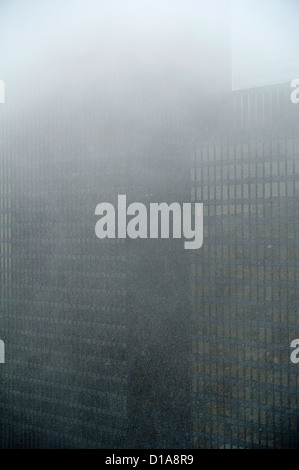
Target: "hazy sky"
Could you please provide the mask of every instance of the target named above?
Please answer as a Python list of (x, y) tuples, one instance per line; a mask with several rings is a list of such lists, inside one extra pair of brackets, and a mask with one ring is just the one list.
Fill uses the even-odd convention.
[(79, 99), (86, 91), (91, 90), (104, 98), (120, 105), (134, 98), (137, 103), (144, 100), (153, 105), (163, 100), (171, 106), (175, 106), (177, 102), (192, 103), (199, 102), (211, 94), (232, 88), (243, 88), (288, 81), (298, 76), (299, 53), (296, 44), (299, 27), (299, 0), (231, 0), (232, 32), (232, 46), (230, 50), (230, 4), (229, 0), (102, 0), (2, 0), (0, 6), (0, 77), (6, 81), (7, 103), (14, 99), (39, 103), (54, 93), (63, 96), (66, 90), (76, 89)]
[(299, 51), (298, 42), (299, 20), (299, 0), (232, 0), (232, 50), (233, 88), (238, 89), (287, 82), (299, 77)]
[(11, 0), (0, 3), (0, 77), (7, 81), (7, 94), (14, 83), (20, 91), (20, 79), (24, 92), (17, 98), (39, 99), (54, 89), (58, 90), (67, 83), (75, 82), (85, 87), (95, 87), (108, 98), (122, 100), (126, 95), (147, 96), (150, 102), (155, 94), (154, 99), (165, 98), (172, 102), (186, 99), (192, 101), (203, 98), (208, 93), (223, 89), (229, 85), (229, 2), (225, 0), (212, 0), (208, 2), (201, 0), (53, 0)]

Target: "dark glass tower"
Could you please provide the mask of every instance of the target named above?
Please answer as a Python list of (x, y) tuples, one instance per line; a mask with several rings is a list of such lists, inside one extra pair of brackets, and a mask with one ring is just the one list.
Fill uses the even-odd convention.
[(123, 155), (114, 149), (108, 150), (102, 140), (100, 125), (96, 136), (78, 119), (74, 122), (71, 117), (64, 116), (54, 123), (35, 109), (30, 116), (30, 122), (20, 125), (18, 116), (8, 107), (3, 116), (7, 122), (3, 130), (1, 172), (3, 179), (1, 186), (1, 334), (6, 346), (7, 361), (1, 370), (3, 385), (1, 389), (1, 446), (25, 448), (64, 448), (123, 447), (127, 436), (127, 389), (126, 258), (124, 243), (118, 240), (111, 240), (98, 243), (94, 233), (95, 221), (94, 211), (97, 203), (124, 191), (125, 173)]
[(298, 234), (299, 146), (297, 131), (299, 120), (298, 109), (291, 104), (289, 84), (235, 92), (227, 102), (227, 112), (231, 117), (229, 125), (225, 125), (222, 133), (206, 132), (204, 145), (198, 143), (192, 156), (191, 183), (192, 200), (205, 202), (205, 238), (203, 250), (194, 256), (191, 269), (192, 301), (193, 377), (192, 406), (194, 446), (204, 448), (288, 448), (298, 446), (298, 370), (290, 361), (290, 343), (298, 334), (297, 306), (298, 302), (299, 262)]
[[(189, 286), (189, 255), (184, 249), (184, 240), (160, 240), (127, 240), (127, 307), (130, 320), (128, 335), (129, 362), (129, 446), (135, 448), (188, 448), (190, 444), (190, 352), (190, 309)], [(184, 142), (174, 135), (154, 135), (147, 145), (139, 148), (135, 159), (130, 161), (128, 180), (128, 194), (132, 201), (144, 201), (148, 208), (150, 202), (182, 203), (188, 201), (189, 192), (188, 167), (185, 157), (188, 153), (188, 148)]]
[(8, 106), (5, 116), (7, 123), (3, 148), (3, 209), (1, 274), (3, 278), (1, 335), (7, 346), (7, 362), (0, 372), (3, 380), (1, 407), (1, 446), (5, 448), (136, 448), (188, 447), (190, 433), (189, 366), (190, 322), (188, 258), (182, 240), (98, 240), (95, 235), (95, 208), (98, 203), (108, 201), (117, 206), (117, 194), (127, 194), (128, 202), (188, 202), (189, 190), (187, 155), (190, 150), (177, 137), (154, 134), (150, 139), (146, 136), (128, 138), (124, 129), (103, 129), (102, 114), (96, 107), (85, 109), (80, 106), (76, 118), (64, 108), (54, 118), (52, 113), (48, 118), (37, 108), (31, 110), (29, 123), (20, 122), (14, 109)]

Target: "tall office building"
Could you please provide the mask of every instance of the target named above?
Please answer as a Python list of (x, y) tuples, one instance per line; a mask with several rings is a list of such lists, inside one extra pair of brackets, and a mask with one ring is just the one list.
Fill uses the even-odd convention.
[[(190, 315), (189, 284), (189, 254), (184, 248), (184, 240), (163, 239), (129, 240), (125, 241), (127, 246), (127, 304), (129, 323), (128, 328), (129, 392), (128, 399), (129, 445), (133, 448), (188, 448), (190, 441)], [(128, 194), (132, 202), (139, 201), (144, 202), (149, 210), (149, 203), (188, 203), (189, 195), (188, 168), (185, 157), (188, 153), (186, 143), (176, 135), (172, 133), (165, 135), (155, 135), (138, 147), (135, 158), (131, 158), (128, 170)]]
[[(7, 53), (6, 62), (14, 105), (8, 103), (1, 118), (7, 124), (1, 128), (1, 190), (0, 201), (1, 233), (1, 337), (6, 343), (6, 366), (1, 368), (0, 447), (111, 448), (142, 447), (149, 448), (216, 447), (293, 447), (298, 440), (297, 415), (297, 373), (289, 358), (291, 340), (297, 336), (296, 303), (298, 292), (298, 215), (296, 205), (298, 194), (298, 111), (289, 101), (289, 86), (268, 86), (219, 95), (229, 88), (228, 3), (216, 0), (211, 7), (197, 1), (194, 9), (176, 10), (173, 17), (162, 10), (160, 26), (156, 29), (156, 10), (149, 8), (154, 24), (139, 43), (139, 29), (115, 17), (113, 9), (106, 17), (113, 33), (101, 36), (90, 14), (74, 21), (65, 50), (62, 45), (64, 34), (56, 36), (53, 44), (37, 29), (43, 40), (41, 50), (29, 41), (22, 56), (26, 71), (22, 90), (13, 78), (21, 64)], [(191, 200), (205, 203), (205, 246), (197, 253), (186, 253), (182, 240), (97, 240), (94, 233), (96, 204), (107, 201), (117, 205), (117, 194), (127, 194), (128, 202), (189, 202), (191, 184)], [(256, 64), (242, 64), (240, 76), (234, 75), (234, 87), (255, 86), (263, 77), (263, 59)], [(25, 35), (22, 28), (17, 41), (15, 29), (5, 28), (9, 43), (19, 58), (19, 45)], [(92, 21), (92, 32), (83, 45), (78, 39), (77, 28)], [(237, 40), (239, 59), (246, 57), (240, 44), (241, 17), (249, 19), (241, 10)], [(41, 58), (45, 44), (53, 54), (50, 72), (48, 61)], [(191, 164), (191, 182), (188, 176), (190, 143), (196, 138)], [(31, 27), (19, 11), (16, 25)], [(39, 19), (55, 12), (48, 10), (33, 11)], [(255, 65), (256, 82), (248, 84), (249, 72)], [(13, 10), (8, 16), (8, 26), (16, 24)], [(155, 35), (160, 31), (164, 50)], [(180, 35), (172, 25), (181, 23)], [(42, 73), (34, 65), (37, 56)], [(216, 95), (212, 104), (206, 97)], [(294, 64), (293, 53), (287, 63)]]
[[(46, 117), (36, 108), (32, 109), (27, 123), (17, 116), (14, 107), (6, 107), (5, 138), (2, 142), (4, 183), (2, 236), (3, 246), (1, 271), (3, 278), (1, 333), (7, 347), (7, 362), (2, 370), (0, 446), (4, 448), (67, 448), (188, 447), (190, 407), (189, 392), (189, 341), (190, 311), (188, 301), (188, 260), (182, 240), (98, 240), (95, 235), (95, 207), (101, 202), (111, 202), (117, 207), (117, 194), (127, 194), (128, 202), (185, 202), (188, 197), (188, 168), (181, 156), (187, 154), (184, 143), (163, 137), (128, 139), (126, 129), (102, 128), (101, 111), (96, 108), (80, 109), (80, 117), (73, 118), (66, 109)], [(85, 124), (86, 114), (91, 127)]]
[[(0, 159), (0, 243), (0, 305), (1, 311), (5, 316), (5, 320), (10, 314), (11, 288), (12, 254), (12, 246), (11, 242), (12, 232), (11, 228), (12, 218), (12, 204), (11, 193), (12, 185), (11, 176), (12, 172), (10, 159), (8, 154), (1, 152)], [(0, 339), (4, 344), (4, 358), (0, 358), (5, 360), (5, 344), (9, 337), (9, 332), (4, 328), (0, 328)], [(1, 129), (0, 138), (4, 143), (7, 137), (5, 134), (7, 129), (4, 123), (3, 115), (0, 115)]]
[(192, 154), (191, 167), (192, 200), (204, 202), (204, 247), (194, 258), (191, 266), (193, 353), (192, 394), (193, 442), (194, 448), (285, 448), (297, 446), (299, 437), (298, 420), (298, 393), (299, 379), (297, 368), (290, 361), (290, 344), (298, 335), (297, 307), (299, 290), (298, 204), (299, 188), (299, 142), (297, 134), (299, 119), (298, 109), (290, 101), (290, 88), (288, 84), (234, 92), (227, 102), (226, 112), (230, 117), (229, 124), (220, 126), (218, 134), (214, 134), (215, 127), (208, 129)]
[[(94, 231), (96, 220), (94, 213), (97, 204), (117, 192), (123, 192), (124, 176), (123, 156), (115, 149), (98, 154), (101, 131), (95, 133), (82, 126), (82, 122), (66, 120), (66, 124), (46, 119), (35, 108), (28, 123), (20, 122), (10, 107), (6, 109), (5, 137), (2, 141), (1, 190), (1, 334), (6, 346), (7, 363), (1, 370), (1, 446), (5, 448), (74, 448), (122, 447), (126, 441), (127, 431), (126, 309), (125, 254), (123, 241), (119, 240), (107, 240), (99, 244)], [(76, 125), (82, 130), (79, 136)]]

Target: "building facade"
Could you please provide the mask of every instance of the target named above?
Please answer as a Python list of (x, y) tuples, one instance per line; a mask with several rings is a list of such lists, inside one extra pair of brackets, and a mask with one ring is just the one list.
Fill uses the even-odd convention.
[(45, 117), (38, 108), (31, 111), (29, 122), (20, 124), (15, 110), (8, 107), (6, 113), (7, 126), (4, 130), (1, 196), (1, 263), (2, 289), (1, 333), (7, 347), (7, 362), (1, 372), (2, 384), (0, 445), (5, 448), (139, 448), (188, 447), (190, 431), (189, 368), (190, 319), (188, 260), (182, 240), (98, 240), (95, 234), (95, 208), (101, 202), (111, 202), (116, 207), (118, 194), (127, 194), (128, 202), (189, 202), (188, 166), (182, 156), (187, 154), (184, 144), (160, 137), (126, 140), (125, 132), (117, 136), (114, 129), (102, 131), (100, 114), (96, 109), (92, 120), (81, 111), (80, 119), (60, 112), (57, 117)]
[(192, 394), (193, 444), (195, 448), (281, 448), (296, 447), (298, 440), (298, 394), (299, 376), (296, 367), (290, 361), (290, 344), (298, 335), (297, 307), (299, 290), (298, 202), (299, 190), (299, 142), (296, 130), (299, 120), (298, 109), (292, 108), (289, 96), (289, 87), (284, 85), (233, 93), (226, 110), (230, 118), (216, 137), (212, 130), (204, 135), (205, 145), (197, 145), (191, 159), (191, 199), (204, 203), (205, 240), (202, 250), (195, 255), (191, 267), (193, 354)]
[(90, 135), (78, 134), (76, 126), (81, 128), (82, 122), (54, 123), (39, 114), (39, 110), (31, 114), (31, 121), (20, 126), (16, 115), (8, 108), (6, 116), (7, 124), (2, 142), (1, 189), (1, 333), (6, 346), (6, 363), (1, 370), (1, 447), (8, 448), (118, 448), (125, 445), (127, 436), (127, 360), (126, 296), (125, 267), (126, 258), (123, 240), (108, 240), (98, 244), (94, 232), (95, 222), (94, 210), (98, 201), (114, 196), (114, 191), (124, 192), (125, 172), (122, 157), (117, 151), (105, 151), (105, 156), (97, 154), (98, 142), (91, 143)]

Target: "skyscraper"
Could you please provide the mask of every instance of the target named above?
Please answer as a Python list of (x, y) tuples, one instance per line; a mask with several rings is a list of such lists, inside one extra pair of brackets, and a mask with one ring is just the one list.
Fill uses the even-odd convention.
[[(95, 105), (93, 111), (80, 108), (80, 119), (62, 111), (55, 118), (42, 116), (38, 107), (31, 111), (30, 122), (20, 125), (13, 108), (7, 107), (6, 143), (4, 149), (11, 172), (9, 182), (12, 186), (11, 253), (11, 298), (3, 297), (2, 326), (7, 347), (7, 362), (1, 372), (5, 385), (2, 389), (1, 416), (1, 445), (5, 448), (67, 448), (188, 447), (190, 410), (189, 391), (189, 329), (190, 325), (188, 258), (181, 240), (98, 240), (95, 235), (95, 209), (98, 203), (107, 201), (116, 205), (118, 194), (127, 194), (128, 201), (185, 202), (188, 198), (188, 166), (182, 156), (188, 154), (184, 142), (163, 136), (142, 137), (124, 140), (115, 129), (103, 132), (100, 112)], [(85, 112), (92, 115), (93, 127), (84, 126)], [(10, 271), (4, 262), (3, 274)]]
[[(0, 262), (1, 284), (1, 310), (9, 315), (10, 311), (11, 289), (12, 252), (11, 238), (12, 234), (11, 228), (12, 216), (11, 181), (11, 166), (9, 156), (8, 154), (2, 153), (0, 163), (0, 176), (1, 180), (0, 199), (0, 250), (1, 258)], [(5, 360), (5, 341), (9, 336), (9, 332), (4, 327), (0, 332), (0, 337), (4, 351), (4, 356), (1, 360)], [(5, 143), (6, 138), (5, 131), (7, 129), (3, 122), (3, 116), (1, 116), (2, 127), (1, 138)]]
[[(127, 304), (129, 324), (128, 328), (129, 392), (128, 398), (129, 446), (135, 448), (188, 448), (190, 441), (190, 315), (188, 255), (181, 240), (164, 239), (144, 240), (131, 240), (127, 239)], [(186, 143), (174, 134), (153, 136), (149, 142), (145, 141), (139, 147), (134, 160), (130, 159), (130, 165), (128, 177), (128, 193), (132, 201), (142, 201), (148, 205), (153, 202), (170, 204), (174, 202), (185, 203), (189, 197), (188, 164), (184, 158), (188, 153)]]
[(299, 117), (297, 109), (291, 107), (289, 84), (242, 91), (233, 93), (227, 111), (231, 116), (229, 125), (225, 127), (223, 133), (215, 136), (213, 129), (205, 134), (205, 145), (197, 145), (192, 156), (191, 180), (193, 200), (203, 201), (205, 206), (205, 238), (203, 250), (194, 256), (191, 269), (192, 281), (193, 378), (192, 407), (194, 446), (204, 448), (282, 448), (295, 447), (298, 442), (298, 376), (296, 368), (290, 361), (290, 344), (297, 334), (298, 326), (296, 307), (298, 300), (298, 235), (299, 143), (296, 133)]
[[(115, 162), (116, 151), (99, 155), (95, 149), (97, 142), (91, 142), (88, 133), (76, 137), (76, 123), (68, 121), (65, 128), (62, 121), (55, 127), (35, 109), (31, 116), (35, 128), (33, 137), (30, 132), (31, 124), (19, 126), (17, 115), (9, 107), (5, 115), (8, 125), (4, 128), (1, 194), (1, 260), (2, 312), (1, 333), (6, 344), (7, 360), (1, 374), (3, 381), (1, 407), (1, 446), (23, 448), (59, 448), (122, 447), (127, 440), (127, 393), (125, 251), (122, 241), (112, 240), (98, 244), (94, 232), (95, 221), (94, 209), (99, 199), (108, 197), (113, 183), (114, 190), (119, 180), (119, 192), (123, 192), (124, 170), (121, 159)], [(59, 140), (62, 132), (64, 136), (63, 143)], [(88, 154), (87, 162), (82, 158)]]

